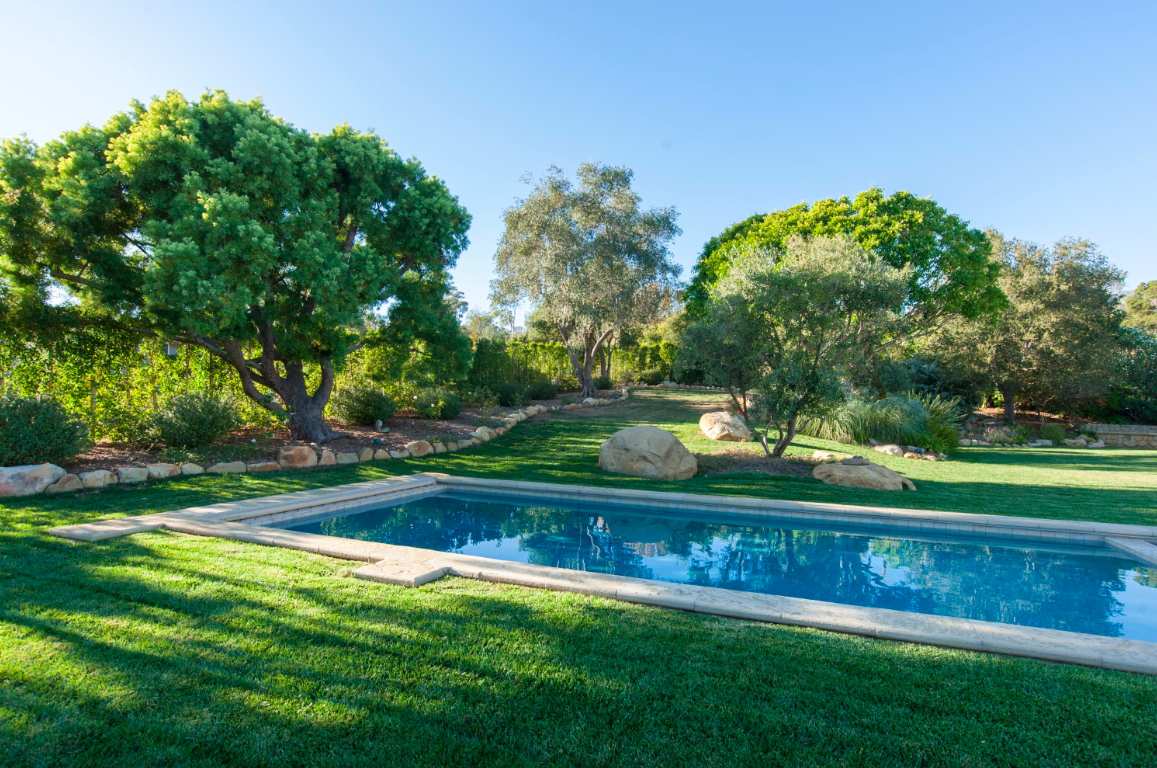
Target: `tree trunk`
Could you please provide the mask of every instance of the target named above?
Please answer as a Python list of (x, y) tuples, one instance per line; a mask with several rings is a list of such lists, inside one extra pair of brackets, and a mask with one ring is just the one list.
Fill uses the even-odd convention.
[(1010, 424), (1015, 423), (1015, 388), (1009, 385), (999, 387), (999, 389), (1004, 400), (1004, 414), (1006, 422)]
[(773, 458), (781, 458), (784, 452), (793, 439), (796, 433), (797, 423), (797, 418), (793, 416), (788, 421), (787, 427), (786, 431), (781, 431), (779, 440), (776, 443), (772, 455)]
[(287, 423), (292, 439), (307, 442), (315, 443), (319, 445), (329, 442), (340, 435), (325, 423), (324, 418), (325, 403), (316, 403), (309, 397), (306, 403), (292, 412)]

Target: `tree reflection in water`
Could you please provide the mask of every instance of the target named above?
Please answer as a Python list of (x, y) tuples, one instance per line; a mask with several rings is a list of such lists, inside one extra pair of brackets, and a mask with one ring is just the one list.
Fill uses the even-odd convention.
[(385, 508), (293, 527), (302, 531), (444, 551), (462, 552), (541, 565), (850, 604), (945, 615), (1120, 637), (1122, 605), (1115, 594), (1125, 589), (1122, 573), (1137, 568), (1130, 561), (1104, 556), (1034, 551), (972, 542), (933, 542), (827, 531), (783, 529), (685, 520), (638, 513), (523, 505), (444, 493)]

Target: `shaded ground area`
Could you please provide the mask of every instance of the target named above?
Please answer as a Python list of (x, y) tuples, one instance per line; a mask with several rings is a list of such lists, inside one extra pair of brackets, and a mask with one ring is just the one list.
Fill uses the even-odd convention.
[[(134, 446), (120, 443), (100, 442), (64, 468), (72, 473), (129, 466), (143, 466), (160, 461), (175, 463), (191, 461), (205, 465), (221, 461), (245, 460), (250, 461), (275, 460), (279, 449), (285, 445), (303, 444), (291, 439), (287, 429), (244, 428), (237, 430), (218, 444), (199, 451), (166, 449), (162, 446)], [(333, 420), (329, 421), (330, 426), (344, 435), (323, 446), (337, 453), (348, 452), (357, 453), (366, 447), (401, 450), (408, 442), (442, 434), (451, 439), (465, 437), (488, 419), (500, 418), (519, 408), (502, 407), (486, 410), (475, 407), (464, 409), (457, 418), (446, 420), (426, 420), (418, 418), (411, 410), (403, 409), (382, 424), (386, 431), (380, 432), (373, 427), (345, 425)], [(551, 400), (532, 401), (532, 405), (562, 405), (564, 396), (577, 403), (582, 399), (578, 392), (563, 393)], [(599, 396), (610, 396), (609, 391)]]
[[(943, 464), (872, 456), (914, 478), (921, 491), (891, 495), (824, 486), (810, 479), (745, 472), (716, 473), (666, 485), (600, 472), (597, 445), (620, 427), (649, 422), (676, 432), (695, 453), (737, 450), (696, 435), (699, 411), (722, 403), (718, 395), (646, 391), (629, 403), (535, 419), (471, 452), (292, 473), (185, 478), (73, 497), (32, 497), (0, 504), (0, 761), (6, 766), (418, 765), (703, 766), (829, 765), (836, 766), (1148, 766), (1157, 750), (1157, 680), (1148, 677), (723, 619), (591, 598), (451, 578), (412, 591), (345, 578), (356, 565), (299, 552), (161, 532), (89, 545), (49, 538), (48, 527), (426, 470), (561, 482), (856, 503), (870, 503), (1157, 524), (1157, 452), (965, 449)], [(795, 454), (842, 446), (804, 437)]]

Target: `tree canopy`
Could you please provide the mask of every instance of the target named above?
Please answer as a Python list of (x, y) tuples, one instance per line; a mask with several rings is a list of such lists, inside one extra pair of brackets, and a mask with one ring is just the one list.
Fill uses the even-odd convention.
[[(412, 311), (419, 302), (441, 311), (449, 269), (466, 245), (470, 217), (441, 181), (427, 175), (417, 159), (403, 160), (378, 137), (343, 125), (324, 135), (307, 133), (270, 114), (259, 100), (239, 102), (216, 90), (191, 103), (176, 91), (113, 117), (101, 128), (87, 125), (41, 147), (25, 139), (5, 141), (0, 152), (0, 272), (7, 284), (5, 322), (34, 325), (39, 317), (71, 313), (71, 317), (204, 348), (233, 367), (249, 397), (288, 420), (293, 437), (323, 442), (332, 435), (321, 416), (344, 356), (364, 342), (370, 310)], [(311, 392), (310, 371), (319, 372)]]
[(594, 394), (592, 365), (609, 339), (620, 330), (657, 319), (672, 295), (680, 269), (672, 260), (667, 244), (680, 233), (674, 208), (641, 209), (639, 196), (631, 188), (633, 174), (629, 169), (588, 163), (579, 167), (577, 187), (555, 166), (537, 183), (529, 196), (505, 211), (505, 228), (495, 259), (498, 276), (492, 286), (492, 302), (498, 307), (511, 307), (526, 301), (539, 322), (550, 322), (566, 345), (575, 374), (585, 395)]
[[(747, 252), (712, 289), (705, 313), (688, 328), (682, 348), (683, 364), (704, 371), (709, 383), (729, 387), (734, 394), (757, 390), (750, 413), (763, 428), (762, 443), (768, 454), (779, 458), (796, 435), (799, 420), (823, 416), (845, 399), (840, 377), (861, 357), (893, 337), (901, 336), (906, 319), (901, 314), (913, 267), (896, 268), (877, 259), (847, 236), (806, 239), (791, 237), (785, 253), (764, 249)], [(772, 426), (779, 433), (773, 448), (768, 446), (767, 433)], [(740, 410), (747, 411), (747, 397), (735, 398)]]
[(917, 332), (935, 327), (946, 316), (957, 313), (973, 317), (1002, 306), (1002, 298), (996, 283), (999, 267), (990, 258), (992, 248), (985, 234), (932, 201), (902, 191), (886, 197), (878, 187), (859, 193), (855, 198), (825, 199), (746, 219), (706, 243), (684, 297), (687, 310), (693, 317), (702, 313), (708, 302), (711, 290), (747, 254), (765, 249), (784, 254), (790, 237), (850, 236), (869, 252), (895, 268), (911, 267), (904, 312)]
[(1157, 333), (1157, 279), (1140, 284), (1131, 295), (1125, 299), (1126, 315), (1126, 324), (1153, 333)]
[(1027, 241), (1006, 239), (996, 232), (989, 232), (998, 261), (1002, 266), (999, 284), (1009, 303), (996, 317), (957, 318), (946, 325), (933, 344), (938, 358), (974, 373), (1002, 393), (1007, 420), (1014, 420), (1016, 398), (1025, 397), (1038, 406), (1067, 405), (1089, 400), (1107, 392), (1115, 379), (1118, 362), (1118, 330), (1123, 316), (1117, 305), (1123, 272), (1109, 263), (1093, 243), (1068, 237), (1047, 248)]

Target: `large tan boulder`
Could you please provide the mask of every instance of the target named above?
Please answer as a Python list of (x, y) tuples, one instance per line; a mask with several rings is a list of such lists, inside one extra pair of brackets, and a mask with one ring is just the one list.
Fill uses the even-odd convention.
[(418, 440), (406, 443), (405, 448), (409, 453), (411, 457), (423, 457), (434, 453), (434, 448), (427, 440)]
[(747, 442), (752, 440), (752, 436), (741, 416), (721, 411), (703, 414), (699, 422), (700, 428), (706, 436), (713, 440), (722, 441)]
[(916, 487), (910, 480), (890, 469), (873, 463), (850, 464), (842, 463), (822, 464), (812, 470), (812, 476), (827, 484), (848, 487), (899, 491), (906, 487), (915, 492)]
[(655, 479), (672, 480), (688, 479), (697, 473), (697, 461), (672, 432), (649, 426), (636, 426), (618, 431), (600, 446), (599, 465), (605, 471)]
[(122, 467), (117, 469), (117, 476), (121, 484), (132, 484), (144, 482), (149, 479), (149, 470), (145, 467)]
[(287, 469), (307, 468), (317, 466), (318, 462), (318, 456), (312, 448), (307, 446), (287, 446), (279, 449), (277, 457), (277, 461), (280, 466)]
[(0, 467), (0, 496), (24, 496), (38, 494), (51, 484), (55, 483), (66, 475), (65, 469), (50, 463), (36, 465), (24, 465), (9, 467)]
[(147, 465), (149, 477), (153, 479), (160, 479), (172, 477), (181, 474), (181, 468), (177, 465), (166, 463), (155, 463)]
[(107, 470), (100, 469), (87, 472), (79, 473), (78, 477), (82, 482), (84, 488), (89, 489), (98, 489), (117, 483), (118, 479), (116, 474)]
[(44, 493), (49, 494), (53, 494), (77, 491), (83, 489), (83, 484), (77, 475), (71, 474), (67, 474), (44, 489)]
[(231, 462), (223, 462), (214, 464), (206, 469), (206, 473), (219, 474), (238, 474), (247, 472), (247, 465), (242, 461), (235, 461)]

